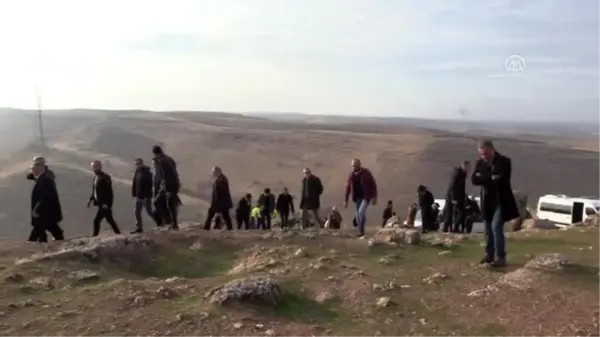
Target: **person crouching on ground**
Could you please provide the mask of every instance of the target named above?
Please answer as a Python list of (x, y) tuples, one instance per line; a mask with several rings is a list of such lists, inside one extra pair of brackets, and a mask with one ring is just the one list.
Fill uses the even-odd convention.
[(325, 224), (325, 228), (336, 229), (341, 229), (342, 217), (338, 210), (336, 206), (333, 206), (330, 212), (327, 217)]
[(382, 219), (383, 220), (382, 224), (382, 228), (385, 227), (388, 221), (393, 215), (394, 214), (393, 207), (393, 201), (391, 200), (389, 200), (383, 212)]

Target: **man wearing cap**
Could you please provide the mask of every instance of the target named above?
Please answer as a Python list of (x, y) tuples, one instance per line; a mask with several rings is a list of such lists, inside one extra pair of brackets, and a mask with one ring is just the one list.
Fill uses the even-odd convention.
[(96, 160), (91, 163), (91, 167), (94, 173), (94, 176), (91, 195), (88, 203), (88, 207), (93, 203), (98, 209), (96, 215), (93, 221), (93, 236), (98, 236), (100, 231), (100, 225), (102, 220), (105, 218), (113, 230), (115, 234), (121, 234), (120, 230), (113, 217), (112, 209), (114, 198), (111, 177), (103, 171), (101, 161)]
[(154, 155), (155, 167), (155, 174), (158, 185), (158, 191), (155, 198), (154, 203), (156, 210), (155, 219), (160, 227), (163, 223), (163, 221), (166, 217), (165, 212), (171, 221), (170, 229), (175, 230), (179, 229), (177, 216), (178, 214), (178, 208), (181, 204), (178, 194), (181, 186), (176, 164), (172, 158), (164, 153), (161, 147), (157, 145), (151, 149)]
[[(35, 164), (39, 164), (43, 165), (44, 169), (47, 174), (46, 177), (47, 177), (53, 180), (55, 179), (55, 176), (52, 170), (50, 170), (46, 164), (45, 159), (45, 158), (41, 156), (37, 156), (33, 158), (34, 165)], [(26, 178), (29, 180), (34, 180), (36, 179), (34, 175), (31, 171), (31, 170), (27, 173)]]
[(43, 160), (35, 160), (31, 168), (31, 173), (35, 182), (31, 196), (31, 218), (32, 230), (27, 241), (36, 242), (48, 242), (46, 231), (49, 231), (53, 236), (55, 240), (63, 240), (64, 236), (63, 231), (59, 224), (63, 219), (62, 210), (55, 182), (44, 163)]

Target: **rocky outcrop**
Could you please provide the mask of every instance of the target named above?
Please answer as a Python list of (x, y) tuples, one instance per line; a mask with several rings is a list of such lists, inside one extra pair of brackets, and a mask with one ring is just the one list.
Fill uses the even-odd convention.
[(145, 236), (137, 235), (133, 236), (115, 235), (117, 236), (98, 237), (74, 239), (66, 242), (56, 250), (35, 254), (27, 258), (19, 259), (14, 263), (18, 265), (37, 261), (54, 260), (73, 260), (82, 258), (91, 261), (107, 262), (131, 266), (137, 266), (150, 262), (156, 245), (152, 239)]
[(232, 303), (247, 303), (265, 305), (275, 305), (279, 303), (282, 293), (278, 283), (271, 278), (260, 278), (249, 278), (237, 279), (220, 286), (214, 288), (207, 292), (205, 296), (209, 303), (214, 303), (224, 305)]
[(525, 230), (542, 229), (547, 229), (551, 230), (554, 229), (558, 229), (558, 226), (554, 223), (548, 220), (536, 219), (531, 218), (533, 219), (528, 219), (524, 220), (522, 224), (522, 228)]
[(374, 235), (373, 240), (389, 244), (403, 244), (416, 245), (420, 244), (421, 240), (421, 234), (418, 230), (414, 229), (410, 229), (397, 227), (386, 227), (381, 229)]
[(567, 258), (563, 254), (557, 253), (545, 253), (547, 254), (542, 254), (534, 258), (525, 264), (525, 268), (536, 270), (555, 271), (564, 269), (566, 266), (571, 265)]

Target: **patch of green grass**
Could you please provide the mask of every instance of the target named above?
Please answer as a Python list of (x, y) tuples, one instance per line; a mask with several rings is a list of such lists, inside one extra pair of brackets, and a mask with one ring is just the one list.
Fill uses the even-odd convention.
[(158, 254), (153, 264), (135, 269), (134, 272), (146, 277), (156, 277), (163, 278), (176, 276), (188, 278), (200, 278), (220, 275), (227, 272), (233, 265), (236, 259), (235, 253), (230, 250), (225, 249), (221, 250), (216, 250), (209, 252), (199, 252), (183, 250), (173, 251), (169, 252), (165, 251)]
[(334, 310), (333, 305), (329, 304), (320, 303), (308, 297), (301, 293), (287, 290), (283, 292), (281, 300), (273, 310), (274, 315), (294, 321), (315, 323), (319, 322), (324, 323), (328, 323), (337, 319), (340, 315), (338, 311)]
[(595, 266), (591, 266), (576, 264), (565, 266), (565, 270), (564, 270), (557, 274), (557, 281), (561, 282), (565, 282), (580, 287), (588, 288), (597, 291), (600, 284), (599, 268)]

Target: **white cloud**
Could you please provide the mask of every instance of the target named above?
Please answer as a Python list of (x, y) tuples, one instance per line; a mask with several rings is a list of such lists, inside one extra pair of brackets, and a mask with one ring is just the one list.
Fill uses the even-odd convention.
[[(527, 70), (519, 86), (521, 96), (535, 97), (525, 108), (543, 112), (543, 106), (558, 106), (587, 94), (584, 109), (597, 113), (598, 91), (598, 30), (590, 31), (589, 27), (597, 24), (597, 3), (560, 0), (505, 1), (485, 2), (470, 0), (457, 1), (325, 0), (284, 1), (270, 0), (131, 0), (125, 1), (23, 0), (19, 2), (0, 3), (0, 40), (4, 51), (0, 56), (0, 106), (34, 106), (33, 85), (41, 82), (46, 107), (85, 107), (255, 111), (259, 110), (365, 114), (397, 114), (442, 117), (456, 114), (459, 108), (480, 105), (473, 117), (489, 117), (497, 113), (497, 106), (483, 107), (486, 97), (497, 97), (499, 92), (509, 102), (513, 91), (503, 87), (504, 61), (509, 54), (521, 54), (527, 61)], [(563, 90), (567, 78), (576, 90)]]

